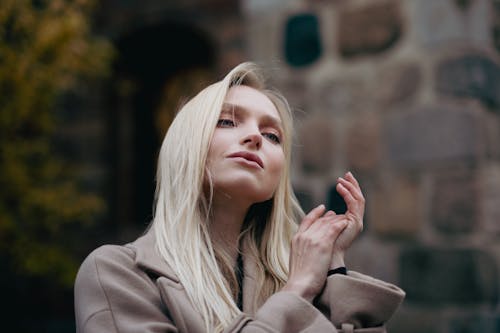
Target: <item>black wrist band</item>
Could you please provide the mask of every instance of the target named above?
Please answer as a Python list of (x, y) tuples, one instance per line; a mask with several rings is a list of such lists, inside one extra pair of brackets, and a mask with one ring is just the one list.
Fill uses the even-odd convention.
[(343, 267), (338, 267), (334, 269), (328, 271), (327, 276), (330, 276), (334, 274), (338, 274), (347, 275), (347, 271), (346, 267), (342, 266)]

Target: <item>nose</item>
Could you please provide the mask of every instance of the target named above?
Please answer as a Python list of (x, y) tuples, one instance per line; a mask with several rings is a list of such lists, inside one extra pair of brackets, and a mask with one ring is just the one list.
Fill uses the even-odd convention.
[(258, 149), (261, 147), (262, 143), (262, 137), (261, 133), (257, 130), (256, 129), (252, 129), (252, 130), (245, 134), (242, 138), (240, 143), (243, 145), (247, 146), (254, 149)]

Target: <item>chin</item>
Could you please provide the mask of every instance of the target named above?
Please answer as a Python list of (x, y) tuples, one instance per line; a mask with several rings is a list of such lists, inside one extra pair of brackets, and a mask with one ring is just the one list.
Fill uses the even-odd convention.
[(273, 193), (267, 192), (263, 192), (259, 189), (252, 191), (251, 189), (240, 187), (235, 194), (241, 197), (245, 196), (252, 204), (259, 203), (266, 201), (272, 198), (273, 197)]
[(268, 200), (272, 198), (274, 194), (274, 191), (268, 190), (263, 190), (262, 186), (259, 186), (255, 184), (251, 184), (239, 182), (237, 183), (225, 184), (225, 186), (221, 184), (214, 184), (214, 187), (217, 188), (222, 189), (222, 191), (231, 197), (235, 198), (246, 199), (244, 200), (253, 204), (263, 202)]
[(253, 201), (252, 199), (253, 204), (261, 203), (264, 202), (268, 201), (274, 197), (271, 195), (266, 195), (264, 196), (256, 196)]

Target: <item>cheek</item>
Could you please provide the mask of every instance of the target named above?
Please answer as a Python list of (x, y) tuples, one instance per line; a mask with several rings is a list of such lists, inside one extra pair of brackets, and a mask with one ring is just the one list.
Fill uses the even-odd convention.
[(216, 153), (217, 149), (218, 145), (219, 147), (218, 141), (220, 141), (219, 137), (217, 132), (215, 132), (210, 143), (207, 156), (208, 160), (212, 159)]
[(207, 156), (205, 167), (205, 182), (207, 182), (208, 178), (208, 177), (213, 176), (214, 172), (216, 172), (217, 168), (217, 155), (219, 154), (218, 150), (218, 146), (215, 141), (216, 140), (212, 140), (211, 144), (208, 151)]
[(285, 164), (285, 159), (284, 154), (282, 150), (281, 150), (273, 154), (272, 163), (272, 173), (278, 176), (279, 174), (280, 176), (283, 171)]
[(213, 135), (211, 142), (209, 146), (207, 157), (207, 165), (210, 165), (212, 162), (217, 160), (223, 153), (223, 152), (226, 147), (228, 140), (228, 139), (224, 137), (223, 133), (220, 133), (220, 131), (216, 130)]
[(268, 182), (270, 186), (269, 190), (273, 191), (270, 195), (268, 199), (272, 197), (279, 186), (281, 180), (285, 165), (285, 160), (283, 152), (280, 152), (282, 153), (275, 156), (274, 156), (271, 170), (270, 175)]

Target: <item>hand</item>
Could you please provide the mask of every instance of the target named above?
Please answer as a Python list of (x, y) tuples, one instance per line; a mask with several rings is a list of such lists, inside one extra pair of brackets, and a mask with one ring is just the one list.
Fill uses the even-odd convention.
[(357, 181), (350, 171), (343, 177), (339, 177), (337, 186), (336, 187), (337, 191), (343, 198), (347, 206), (347, 210), (345, 214), (336, 215), (337, 218), (346, 221), (347, 227), (342, 232), (336, 240), (334, 245), (332, 261), (330, 265), (330, 269), (342, 266), (344, 266), (344, 256), (345, 252), (351, 245), (354, 240), (363, 229), (363, 219), (365, 207), (365, 199)]
[(332, 212), (323, 215), (325, 209), (324, 205), (320, 205), (307, 214), (302, 221), (297, 232), (293, 238), (291, 245), (289, 278), (283, 290), (294, 292), (311, 302), (314, 298), (323, 288), (332, 257), (334, 245), (338, 237), (348, 224), (344, 219), (340, 219)]

